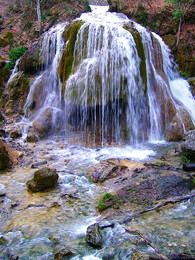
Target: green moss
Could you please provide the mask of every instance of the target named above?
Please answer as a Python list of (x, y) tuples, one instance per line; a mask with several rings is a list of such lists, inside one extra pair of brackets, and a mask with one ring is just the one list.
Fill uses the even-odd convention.
[(117, 208), (119, 207), (119, 200), (117, 196), (112, 194), (113, 193), (105, 193), (99, 201), (98, 203), (98, 207), (99, 211), (102, 211), (110, 207)]
[(65, 83), (71, 73), (74, 60), (74, 48), (77, 36), (77, 34), (80, 28), (83, 24), (85, 22), (81, 21), (75, 21), (68, 26), (66, 28), (63, 35), (66, 46), (65, 50), (63, 52), (58, 71), (61, 79), (62, 83)]
[(139, 33), (136, 29), (133, 29), (126, 25), (125, 24), (124, 29), (125, 29), (129, 31), (132, 35), (134, 39), (141, 62), (140, 63), (140, 72), (144, 86), (144, 90), (146, 93), (147, 89), (147, 77), (146, 64), (146, 60), (145, 56), (144, 47), (142, 41), (142, 39)]
[(9, 43), (6, 39), (2, 38), (0, 38), (0, 47), (4, 48), (5, 47), (9, 45)]

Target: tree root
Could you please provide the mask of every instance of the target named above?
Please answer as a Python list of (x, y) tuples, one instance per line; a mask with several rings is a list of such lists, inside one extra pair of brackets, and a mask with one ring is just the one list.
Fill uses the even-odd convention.
[(168, 204), (173, 204), (189, 199), (193, 197), (195, 197), (195, 196), (194, 192), (193, 194), (189, 195), (179, 198), (178, 198), (174, 200), (167, 200), (163, 202), (162, 202), (154, 207), (150, 208), (151, 209), (146, 209), (135, 214), (125, 220), (121, 222), (120, 223), (120, 224), (124, 224), (129, 222), (133, 220), (135, 218), (144, 213), (152, 211), (167, 205)]
[(166, 256), (159, 252), (159, 251), (146, 237), (141, 233), (137, 230), (132, 230), (126, 227), (125, 226), (125, 230), (129, 233), (133, 233), (139, 235), (149, 246), (153, 248), (156, 253), (164, 260), (169, 260)]

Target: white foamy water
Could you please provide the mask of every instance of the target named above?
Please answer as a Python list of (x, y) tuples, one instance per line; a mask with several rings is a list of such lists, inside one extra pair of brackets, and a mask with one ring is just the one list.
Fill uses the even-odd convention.
[[(25, 106), (26, 115), (32, 120), (42, 120), (44, 125), (51, 116), (52, 122), (48, 122), (50, 133), (62, 131), (66, 132), (70, 131), (80, 134), (82, 144), (102, 147), (114, 144), (138, 145), (147, 141), (162, 141), (172, 122), (170, 115), (170, 103), (177, 112), (176, 116), (182, 120), (181, 111), (185, 108), (195, 122), (194, 101), (187, 82), (179, 76), (172, 58), (169, 49), (158, 35), (150, 32), (140, 25), (128, 19), (124, 14), (107, 12), (107, 6), (99, 6), (93, 5), (91, 13), (84, 13), (77, 20), (85, 21), (79, 27), (74, 44), (74, 51), (72, 56), (71, 73), (65, 82), (61, 82), (59, 75), (59, 66), (63, 66), (62, 54), (68, 44), (64, 39), (63, 35), (66, 24), (62, 24), (52, 28), (44, 34), (42, 44), (42, 56), (45, 61), (45, 70), (35, 80), (31, 87)], [(125, 153), (129, 156), (137, 157), (136, 152), (126, 149)], [(185, 122), (181, 123), (185, 132)], [(35, 97), (39, 93), (39, 98)]]
[(93, 13), (100, 13), (101, 14), (107, 12), (109, 10), (109, 6), (108, 5), (102, 6), (94, 5), (90, 5), (90, 7)]

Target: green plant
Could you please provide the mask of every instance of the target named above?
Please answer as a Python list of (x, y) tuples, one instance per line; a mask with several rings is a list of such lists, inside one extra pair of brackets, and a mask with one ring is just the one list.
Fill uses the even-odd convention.
[(184, 151), (186, 152), (182, 152), (180, 155), (180, 159), (181, 158), (183, 162), (187, 163), (191, 163), (194, 162), (194, 157), (193, 159), (194, 155), (190, 152)]
[(41, 20), (44, 21), (47, 19), (48, 14), (44, 12), (44, 13), (41, 14)]
[(148, 24), (148, 13), (147, 12), (143, 12), (140, 16), (139, 21), (142, 25), (147, 26)]
[(86, 12), (90, 12), (91, 10), (91, 8), (90, 8), (88, 0), (84, 0), (84, 9)]
[(188, 12), (192, 9), (194, 4), (194, 0), (164, 0), (164, 1), (169, 3), (172, 4), (172, 5), (174, 9), (172, 13), (173, 17), (173, 21), (174, 20), (178, 21), (177, 41), (176, 46), (177, 47), (179, 43), (180, 37), (180, 32), (182, 24), (185, 22), (185, 18)]
[(105, 209), (113, 206), (118, 204), (118, 200), (116, 195), (114, 195), (111, 193), (105, 193), (99, 201), (98, 203), (98, 207), (99, 211), (101, 211), (105, 210)]
[(11, 50), (9, 53), (10, 62), (9, 60), (8, 64), (7, 62), (6, 69), (13, 69), (14, 66), (17, 59), (18, 59), (25, 53), (26, 49), (25, 47), (21, 46), (20, 47), (16, 47), (12, 49)]

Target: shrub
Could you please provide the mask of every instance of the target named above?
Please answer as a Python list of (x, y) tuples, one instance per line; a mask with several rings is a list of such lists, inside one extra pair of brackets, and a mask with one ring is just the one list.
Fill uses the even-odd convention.
[(19, 58), (25, 53), (26, 49), (25, 47), (21, 46), (20, 47), (16, 47), (10, 50), (12, 51), (9, 52), (9, 56), (10, 60), (7, 64), (6, 67), (8, 69), (13, 69), (15, 64), (16, 60)]

